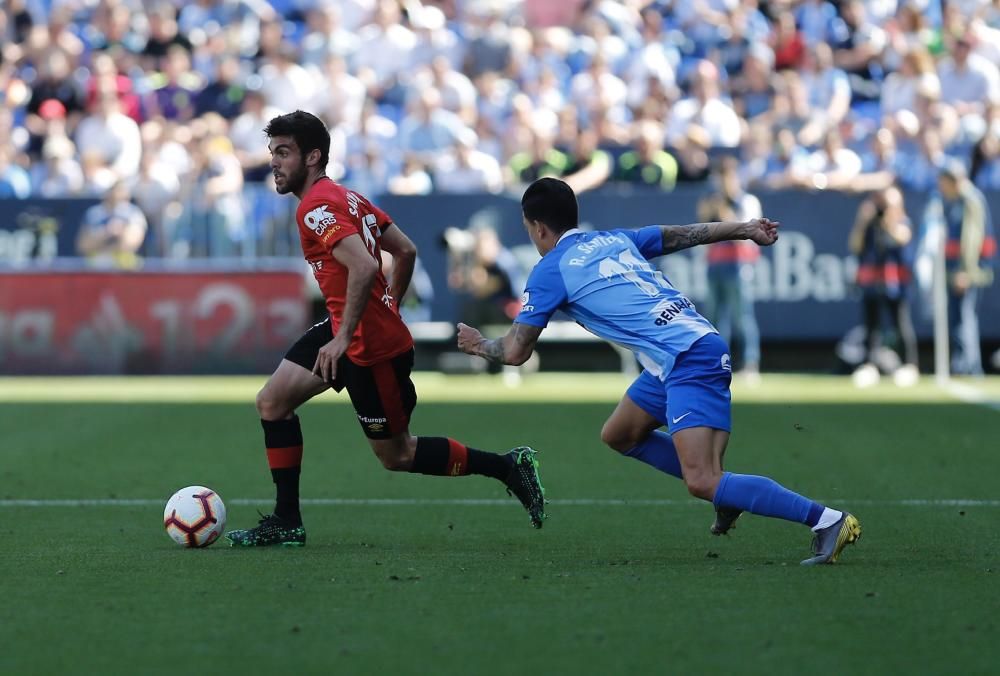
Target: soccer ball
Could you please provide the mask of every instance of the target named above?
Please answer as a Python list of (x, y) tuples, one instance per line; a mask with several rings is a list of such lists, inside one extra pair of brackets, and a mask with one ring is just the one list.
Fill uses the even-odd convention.
[(168, 500), (164, 513), (164, 525), (169, 536), (179, 544), (185, 547), (205, 547), (213, 543), (224, 531), (226, 520), (226, 508), (220, 496), (211, 489), (201, 486), (189, 486), (178, 491)]

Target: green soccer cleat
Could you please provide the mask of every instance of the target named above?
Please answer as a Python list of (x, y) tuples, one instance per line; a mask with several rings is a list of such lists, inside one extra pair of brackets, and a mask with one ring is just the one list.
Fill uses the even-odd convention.
[(735, 527), (735, 523), (742, 514), (743, 510), (732, 508), (727, 508), (724, 507), (716, 509), (716, 517), (714, 522), (710, 528), (712, 534), (717, 536), (727, 534), (729, 530)]
[(257, 526), (249, 529), (229, 531), (225, 536), (233, 547), (260, 547), (278, 545), (285, 547), (300, 547), (306, 544), (306, 533), (304, 528), (301, 524), (295, 525), (273, 514), (268, 516), (262, 515)]
[(861, 535), (861, 528), (858, 519), (847, 512), (843, 512), (842, 517), (834, 524), (817, 532), (814, 537), (812, 545), (814, 556), (801, 562), (802, 565), (832, 564), (836, 562), (844, 547), (857, 541)]
[(519, 447), (514, 449), (506, 455), (513, 460), (513, 466), (505, 482), (508, 494), (513, 495), (518, 498), (529, 514), (532, 526), (537, 529), (541, 528), (546, 517), (544, 509), (545, 500), (543, 487), (538, 474), (538, 463), (535, 457), (537, 451), (529, 447)]

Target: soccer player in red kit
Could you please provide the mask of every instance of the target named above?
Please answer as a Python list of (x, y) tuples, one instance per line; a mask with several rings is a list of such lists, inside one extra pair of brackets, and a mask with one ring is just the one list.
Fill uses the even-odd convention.
[[(303, 250), (326, 301), (330, 317), (313, 326), (293, 345), (256, 398), (269, 463), (277, 495), (273, 514), (263, 517), (256, 527), (226, 533), (233, 546), (305, 545), (305, 534), (299, 506), (299, 479), (304, 445), (296, 409), (313, 397), (333, 387), (338, 392), (346, 388), (370, 446), (386, 469), (442, 476), (477, 474), (500, 480), (525, 506), (534, 527), (540, 528), (544, 519), (544, 499), (533, 448), (519, 447), (505, 454), (486, 453), (449, 438), (410, 435), (409, 422), (417, 397), (410, 375), (414, 357), (412, 337), (399, 315), (398, 304), (410, 282), (417, 248), (388, 215), (361, 196), (325, 176), (331, 138), (323, 122), (310, 113), (299, 111), (273, 118), (266, 128), (276, 189), (279, 194), (292, 193), (301, 200), (296, 215)], [(382, 249), (395, 257), (391, 284), (382, 273), (380, 262)]]

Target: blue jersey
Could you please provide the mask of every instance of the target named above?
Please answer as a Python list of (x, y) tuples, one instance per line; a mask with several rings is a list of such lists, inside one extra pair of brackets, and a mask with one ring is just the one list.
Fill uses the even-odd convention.
[(523, 307), (515, 322), (544, 328), (556, 310), (562, 310), (590, 332), (610, 342), (630, 348), (647, 371), (664, 381), (672, 369), (676, 358), (700, 338), (716, 331), (709, 321), (698, 314), (692, 302), (677, 290), (648, 260), (663, 254), (660, 226), (650, 226), (641, 229), (586, 232), (574, 229), (564, 234), (553, 249), (544, 256), (530, 273), (523, 298)]

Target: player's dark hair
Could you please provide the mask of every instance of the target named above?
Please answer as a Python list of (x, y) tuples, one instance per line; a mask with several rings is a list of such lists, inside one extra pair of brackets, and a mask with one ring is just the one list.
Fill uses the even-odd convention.
[(265, 128), (264, 133), (270, 138), (278, 136), (288, 136), (294, 139), (301, 152), (303, 158), (314, 150), (320, 150), (321, 154), (319, 168), (324, 171), (328, 162), (331, 139), (327, 127), (319, 118), (312, 114), (301, 110), (297, 110), (293, 112), (272, 118)]
[(578, 203), (574, 192), (568, 184), (558, 179), (549, 177), (536, 180), (527, 188), (522, 197), (521, 204), (524, 215), (529, 221), (539, 221), (558, 234), (569, 230), (578, 226)]

